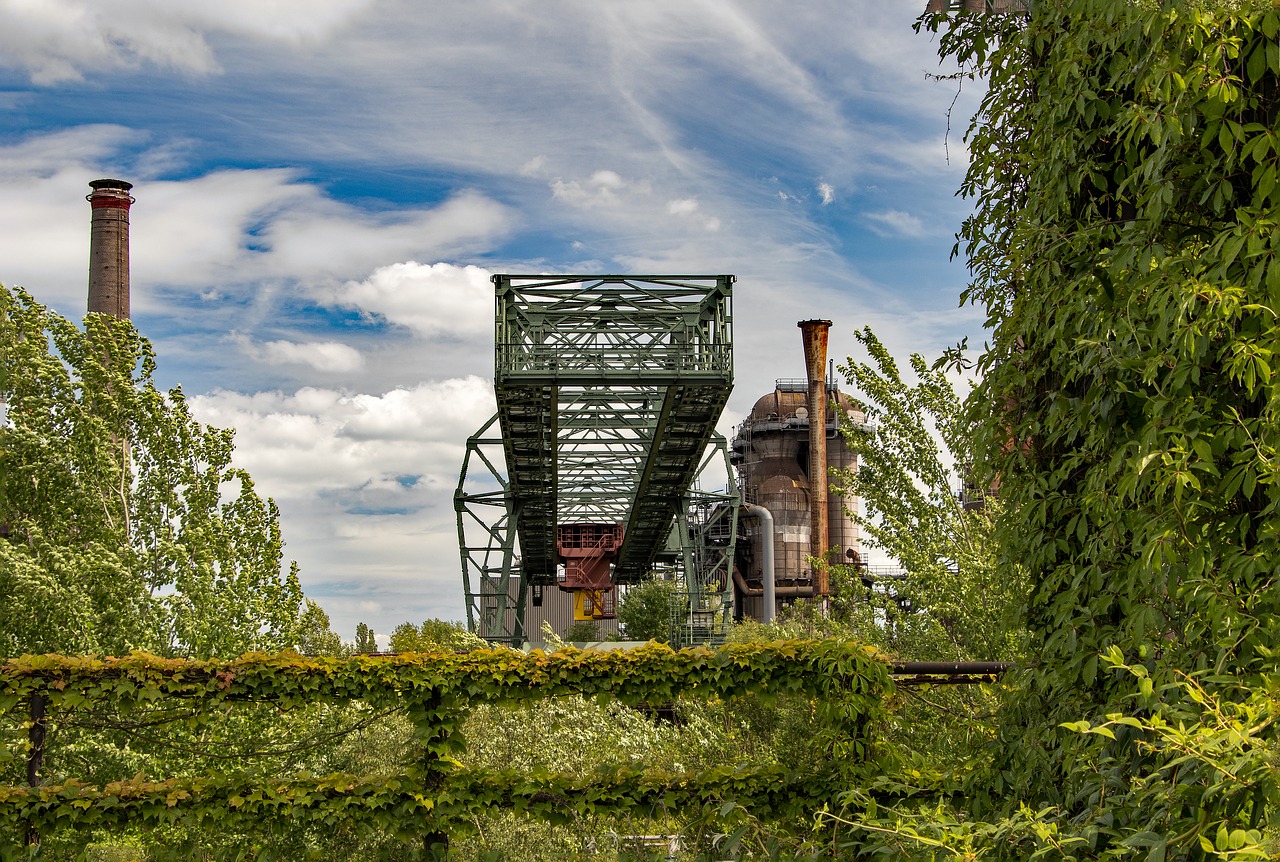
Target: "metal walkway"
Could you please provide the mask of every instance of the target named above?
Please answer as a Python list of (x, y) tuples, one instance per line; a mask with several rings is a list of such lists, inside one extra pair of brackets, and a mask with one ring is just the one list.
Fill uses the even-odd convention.
[[(561, 276), (495, 275), (496, 309), (495, 364), (496, 418), (506, 466), (505, 476), (490, 460), (484, 462), (492, 478), (484, 489), (468, 492), (466, 465), (457, 496), (469, 622), (478, 633), (501, 640), (515, 634), (488, 631), (483, 619), (495, 616), (492, 598), (486, 611), (484, 596), (504, 592), (503, 611), (522, 600), (526, 587), (557, 584), (557, 527), (572, 524), (623, 524), (625, 530), (611, 572), (613, 584), (635, 583), (649, 576), (685, 506), (733, 384), (731, 294), (734, 276)], [(471, 503), (497, 504), (499, 495), (505, 511), (491, 521), (489, 562), (478, 562), (479, 544), (470, 546), (475, 585), (468, 574), (468, 541), (461, 533)], [(513, 590), (509, 577), (513, 562), (512, 530), (518, 539), (519, 591)], [(469, 445), (468, 463), (481, 444), (495, 442), (491, 423)]]

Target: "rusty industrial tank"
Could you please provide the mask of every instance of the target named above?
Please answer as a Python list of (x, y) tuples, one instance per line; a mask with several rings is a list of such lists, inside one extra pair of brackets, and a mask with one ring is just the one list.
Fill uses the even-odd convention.
[[(812, 532), (808, 384), (807, 380), (778, 380), (773, 391), (759, 398), (733, 439), (731, 459), (736, 468), (743, 501), (767, 508), (774, 518), (774, 567), (779, 601), (784, 602), (812, 594), (814, 573), (807, 560), (812, 551)], [(743, 518), (744, 532), (735, 580), (742, 614), (757, 619), (763, 616), (763, 568), (761, 526), (753, 519)], [(827, 381), (827, 468), (856, 469), (856, 458), (838, 431), (841, 412), (858, 424), (866, 421), (861, 409), (831, 381)], [(845, 509), (856, 511), (856, 500), (829, 493), (827, 503), (827, 546), (839, 559), (851, 559), (852, 553), (859, 553), (857, 524)], [(829, 474), (820, 480), (831, 482)]]

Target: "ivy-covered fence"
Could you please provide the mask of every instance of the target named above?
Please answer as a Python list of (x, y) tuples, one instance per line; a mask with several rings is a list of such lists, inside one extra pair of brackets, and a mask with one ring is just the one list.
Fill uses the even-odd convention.
[[(25, 760), (29, 776), (38, 779), (45, 727), (76, 711), (107, 702), (121, 715), (173, 705), (191, 726), (238, 703), (271, 703), (288, 722), (290, 711), (319, 703), (340, 705), (360, 701), (375, 709), (404, 709), (415, 730), (414, 762), (398, 774), (261, 776), (247, 773), (222, 773), (157, 780), (143, 775), (99, 785), (73, 780), (0, 787), (0, 860), (26, 856), (23, 845), (60, 831), (170, 826), (249, 828), (270, 819), (422, 837), (424, 850), (447, 845), (449, 836), (495, 805), (558, 822), (585, 815), (697, 807), (709, 799), (731, 800), (763, 819), (805, 817), (832, 796), (836, 781), (856, 774), (869, 755), (870, 725), (890, 684), (888, 663), (872, 649), (850, 643), (796, 641), (675, 651), (655, 643), (629, 652), (566, 651), (524, 654), (507, 650), (311, 659), (294, 654), (250, 654), (230, 662), (165, 659), (138, 652), (123, 658), (25, 656), (0, 665), (0, 725), (9, 733), (0, 766)], [(818, 717), (811, 761), (801, 768), (724, 766), (688, 774), (622, 767), (583, 776), (466, 769), (455, 758), (463, 746), (458, 732), (469, 705), (485, 702), (517, 703), (569, 694), (616, 700), (631, 706), (668, 704), (677, 697), (728, 698), (744, 695), (811, 697)]]

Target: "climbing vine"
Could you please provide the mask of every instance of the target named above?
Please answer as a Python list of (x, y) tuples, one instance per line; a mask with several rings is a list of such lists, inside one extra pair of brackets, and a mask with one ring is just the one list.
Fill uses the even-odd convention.
[[(372, 709), (403, 708), (414, 728), (418, 754), (397, 775), (262, 775), (247, 771), (157, 779), (143, 775), (97, 784), (71, 778), (30, 786), (0, 786), (0, 859), (17, 858), (23, 835), (49, 836), (67, 828), (82, 830), (216, 824), (225, 829), (249, 828), (264, 819), (432, 838), (464, 833), (476, 817), (496, 806), (555, 822), (599, 813), (694, 808), (709, 798), (732, 800), (764, 819), (803, 820), (864, 766), (871, 753), (871, 725), (890, 682), (887, 662), (874, 650), (851, 643), (794, 641), (674, 651), (657, 643), (629, 652), (479, 650), (345, 658), (307, 658), (293, 654), (250, 654), (230, 662), (166, 659), (138, 652), (122, 658), (27, 656), (0, 665), (0, 716), (9, 727), (9, 761), (32, 757), (30, 705), (39, 699), (46, 723), (55, 724), (81, 710), (108, 703), (121, 715), (170, 709), (170, 719), (195, 726), (237, 704), (267, 703), (286, 713), (317, 703), (362, 702)], [(749, 693), (769, 698), (800, 695), (811, 698), (817, 716), (810, 767), (716, 767), (686, 774), (615, 765), (584, 775), (462, 768), (456, 759), (466, 747), (458, 732), (470, 704), (527, 702), (572, 693), (636, 706), (670, 703), (677, 695), (725, 699)]]
[(971, 402), (986, 481), (997, 481), (1006, 515), (997, 530), (1001, 566), (1025, 568), (1032, 584), (1023, 612), (1030, 642), (1025, 668), (1011, 677), (996, 740), (962, 780), (962, 801), (929, 809), (883, 811), (861, 831), (858, 847), (890, 854), (908, 849), (937, 858), (1173, 859), (1274, 858), (1280, 851), (1280, 782), (1275, 754), (1277, 645), (1280, 641), (1280, 520), (1280, 384), (1274, 364), (1280, 340), (1280, 9), (1272, 2), (1037, 0), (1026, 15), (935, 16), (923, 23), (942, 32), (941, 50), (986, 79), (989, 91), (968, 135), (973, 161), (962, 190), (976, 205), (958, 238), (974, 276), (965, 298), (986, 307), (992, 334), (981, 383)]

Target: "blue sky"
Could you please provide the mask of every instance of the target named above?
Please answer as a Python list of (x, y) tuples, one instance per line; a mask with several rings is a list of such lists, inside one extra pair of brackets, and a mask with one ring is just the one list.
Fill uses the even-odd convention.
[(853, 350), (852, 331), (869, 323), (895, 352), (934, 354), (965, 336), (981, 342), (981, 314), (956, 305), (967, 272), (949, 253), (968, 205), (954, 197), (967, 158), (960, 138), (980, 91), (969, 82), (946, 137), (955, 84), (937, 81), (936, 40), (910, 28), (924, 0), (602, 2), (489, 0), (447, 4), (383, 0), (44, 0), (0, 0), (0, 278), (77, 319), (85, 306), (89, 179), (115, 176), (135, 183), (132, 234), (134, 320), (157, 347), (162, 384), (184, 386), (200, 419), (238, 429), (237, 459), (280, 505), (288, 555), (300, 562), (304, 586), (348, 639), (361, 619), (384, 635), (402, 621), (464, 614), (451, 499), (466, 439), (492, 413), (492, 272), (734, 273), (737, 385), (721, 428), (728, 433), (775, 378), (803, 376), (797, 320), (832, 319), (831, 357), (841, 359)]

